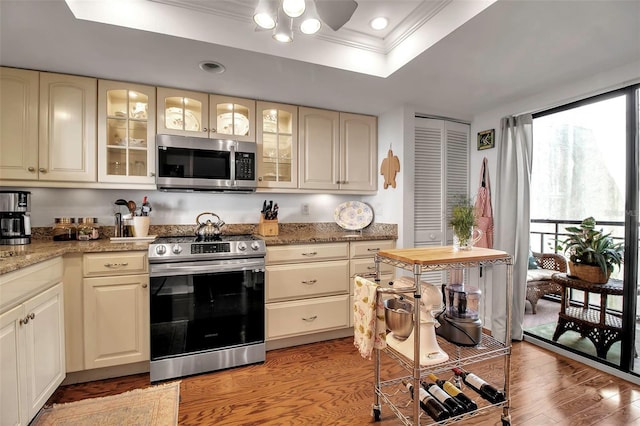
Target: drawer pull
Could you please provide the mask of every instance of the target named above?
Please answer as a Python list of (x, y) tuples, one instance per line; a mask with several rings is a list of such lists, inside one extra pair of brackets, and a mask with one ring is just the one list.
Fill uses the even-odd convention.
[(380, 251), (380, 248), (368, 248), (367, 251), (373, 252), (377, 252)]
[(124, 262), (120, 263), (105, 263), (104, 266), (108, 268), (113, 268), (124, 267), (128, 266), (128, 262)]
[(368, 265), (367, 270), (375, 270), (375, 266), (369, 266)]
[(312, 252), (304, 253), (303, 251), (302, 255), (305, 256), (313, 256), (317, 255), (317, 252)]
[(316, 283), (318, 281), (315, 279), (311, 279), (313, 280), (301, 281), (301, 283), (309, 285), (312, 285)]
[(302, 319), (303, 320), (307, 322), (311, 322), (314, 321), (317, 317), (317, 315), (313, 315), (315, 316), (305, 318), (304, 316)]

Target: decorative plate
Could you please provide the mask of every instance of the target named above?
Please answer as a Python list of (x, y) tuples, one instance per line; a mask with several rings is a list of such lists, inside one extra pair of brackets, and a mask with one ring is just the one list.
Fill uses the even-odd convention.
[(170, 129), (193, 131), (200, 131), (200, 123), (196, 116), (189, 110), (184, 110), (184, 123), (183, 120), (183, 108), (171, 107), (166, 109), (165, 126)]
[(339, 226), (348, 230), (361, 230), (370, 224), (373, 219), (373, 211), (371, 207), (365, 203), (358, 201), (351, 201), (340, 204), (334, 211), (334, 219)]
[(224, 113), (217, 116), (217, 133), (226, 134), (238, 135), (242, 136), (247, 135), (249, 128), (249, 120), (244, 115), (237, 113)]

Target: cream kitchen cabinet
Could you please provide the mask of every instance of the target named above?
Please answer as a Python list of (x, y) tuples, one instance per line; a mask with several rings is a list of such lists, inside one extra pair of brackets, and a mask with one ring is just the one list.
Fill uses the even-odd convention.
[(155, 87), (113, 81), (99, 80), (98, 88), (98, 182), (123, 183), (155, 184), (155, 171), (156, 91)]
[[(371, 279), (375, 276), (375, 255), (378, 251), (391, 249), (395, 248), (395, 240), (374, 240), (372, 241), (358, 241), (350, 242), (350, 278), (350, 289), (351, 301), (350, 306), (353, 306), (354, 282), (355, 275), (359, 275)], [(380, 263), (380, 273), (381, 285), (386, 284), (394, 278), (395, 268), (389, 264)], [(353, 315), (349, 316), (349, 325), (353, 327)]]
[(84, 369), (115, 366), (149, 360), (149, 282), (147, 253), (142, 251), (126, 252), (90, 253), (83, 256), (83, 283)]
[(209, 137), (215, 139), (230, 139), (241, 141), (256, 142), (255, 126), (256, 120), (256, 100), (209, 94), (210, 109), (210, 118), (209, 116), (210, 130)]
[(230, 139), (255, 142), (255, 100), (231, 97), (167, 88), (158, 87), (157, 92), (158, 111), (157, 116), (157, 133), (220, 139)]
[(39, 73), (35, 71), (3, 67), (0, 68), (0, 180), (10, 179), (31, 180), (37, 179), (38, 153), (38, 110), (39, 88)]
[(65, 378), (64, 319), (62, 276), (62, 261), (60, 257), (3, 275), (0, 285), (0, 292), (3, 296), (0, 305), (0, 425), (28, 425), (49, 398)]
[(343, 329), (349, 327), (349, 278), (348, 243), (328, 243), (324, 244), (310, 244), (267, 247), (266, 268), (266, 341), (312, 334), (330, 330)]
[(257, 101), (257, 119), (256, 123), (257, 131), (257, 172), (259, 188), (298, 188), (298, 106), (259, 101)]
[[(6, 68), (2, 68), (2, 130), (0, 144), (0, 151), (2, 155), (0, 177), (5, 179), (33, 181), (68, 182), (97, 182), (96, 154), (96, 128), (97, 80), (92, 78), (43, 72), (38, 73), (31, 71)], [(38, 127), (33, 127), (37, 119)]]
[(209, 95), (205, 93), (168, 88), (157, 87), (157, 134), (169, 134), (207, 138), (209, 137), (209, 130), (208, 126), (209, 116)]
[(309, 108), (299, 107), (299, 188), (304, 189), (359, 191), (375, 191), (377, 187), (377, 117)]

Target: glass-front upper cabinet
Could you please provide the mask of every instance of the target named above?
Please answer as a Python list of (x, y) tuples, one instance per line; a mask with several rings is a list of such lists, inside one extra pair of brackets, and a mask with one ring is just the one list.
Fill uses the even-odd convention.
[(257, 145), (258, 161), (257, 166), (258, 186), (264, 188), (296, 188), (298, 183), (297, 169), (298, 121), (298, 110), (297, 106), (257, 101), (258, 116), (257, 135)]
[(239, 98), (217, 95), (210, 95), (210, 137), (216, 139), (231, 139), (241, 141), (255, 142), (255, 121), (256, 101), (249, 99)]
[(158, 111), (157, 134), (169, 134), (207, 138), (209, 137), (209, 95), (205, 93), (187, 91), (183, 90), (157, 87)]
[(155, 87), (114, 81), (100, 80), (98, 84), (98, 178), (99, 182), (155, 184), (155, 124), (156, 104)]

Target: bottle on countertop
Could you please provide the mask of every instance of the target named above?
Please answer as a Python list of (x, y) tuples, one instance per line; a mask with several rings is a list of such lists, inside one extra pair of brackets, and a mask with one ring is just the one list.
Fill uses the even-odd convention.
[(454, 373), (462, 378), (463, 382), (480, 395), (481, 397), (494, 404), (506, 401), (505, 393), (501, 391), (473, 373), (466, 372), (458, 368), (453, 368)]
[(78, 218), (77, 235), (77, 240), (94, 240), (99, 238), (99, 228), (97, 222), (98, 222), (97, 218), (87, 217), (82, 218)]
[(453, 416), (463, 415), (466, 411), (464, 407), (460, 404), (452, 397), (434, 383), (421, 382), (422, 387), (430, 394), (440, 402), (449, 412)]
[(458, 403), (464, 407), (466, 412), (470, 412), (475, 410), (478, 408), (477, 403), (470, 398), (451, 382), (443, 379), (439, 379), (435, 374), (432, 373), (427, 376), (432, 380), (441, 388), (447, 393), (455, 399)]
[[(438, 422), (449, 418), (450, 414), (448, 410), (434, 398), (426, 392), (423, 388), (419, 388), (419, 393), (420, 405), (423, 410), (432, 418)], [(402, 383), (409, 391), (413, 400), (413, 385), (409, 382), (407, 380), (403, 380)]]

